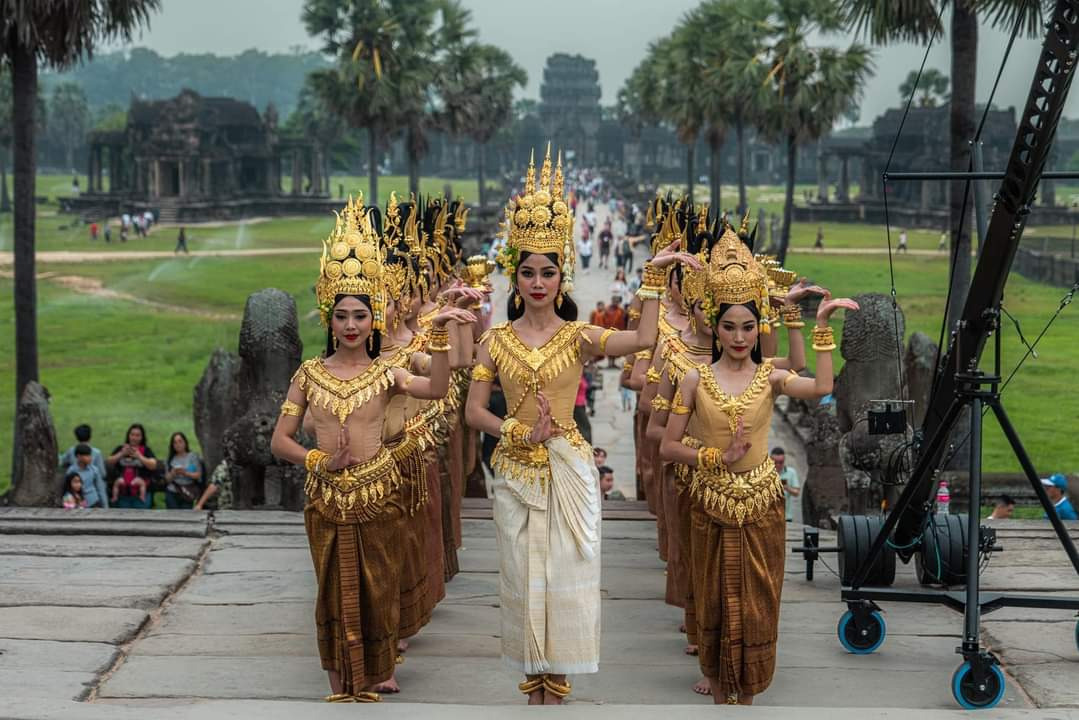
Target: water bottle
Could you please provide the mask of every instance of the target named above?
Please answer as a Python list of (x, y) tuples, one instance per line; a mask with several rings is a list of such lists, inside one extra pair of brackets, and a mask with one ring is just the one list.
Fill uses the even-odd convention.
[(938, 514), (949, 514), (950, 497), (950, 493), (947, 482), (948, 481), (942, 480), (939, 485), (936, 497), (936, 510)]

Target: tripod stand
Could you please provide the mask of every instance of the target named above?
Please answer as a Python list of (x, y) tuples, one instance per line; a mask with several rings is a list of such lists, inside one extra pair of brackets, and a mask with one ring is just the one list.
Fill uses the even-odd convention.
[[(985, 708), (995, 706), (1004, 695), (1005, 682), (996, 657), (980, 646), (979, 637), (980, 615), (1004, 607), (1079, 609), (1079, 598), (986, 593), (979, 590), (979, 561), (982, 554), (995, 551), (995, 533), (981, 527), (979, 513), (982, 497), (981, 453), (983, 416), (987, 409), (993, 412), (1026, 476), (1031, 484), (1075, 570), (1079, 574), (1079, 553), (1056, 512), (1025, 449), (1000, 400), (1000, 367), (1001, 341), (999, 329), (1000, 308), (987, 309), (984, 317), (988, 328), (995, 332), (994, 373), (989, 375), (978, 369), (957, 370), (954, 375), (954, 397), (941, 424), (921, 454), (922, 458), (936, 458), (965, 407), (970, 409), (970, 459), (969, 482), (970, 508), (966, 521), (966, 538), (963, 542), (962, 555), (965, 559), (965, 591), (911, 591), (863, 587), (900, 519), (912, 506), (914, 496), (928, 497), (926, 485), (935, 482), (932, 473), (914, 474), (922, 481), (908, 483), (858, 567), (850, 586), (841, 592), (849, 608), (839, 624), (840, 640), (848, 650), (860, 654), (872, 652), (883, 642), (885, 631), (876, 601), (891, 601), (942, 604), (965, 613), (962, 645), (956, 651), (965, 658), (953, 677), (952, 690), (957, 701), (966, 708)], [(928, 515), (930, 499), (920, 511)]]

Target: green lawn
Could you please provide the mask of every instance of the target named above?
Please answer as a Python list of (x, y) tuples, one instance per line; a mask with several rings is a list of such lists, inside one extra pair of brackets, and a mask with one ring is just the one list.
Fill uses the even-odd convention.
[[(70, 291), (46, 279), (39, 284), (39, 330), (42, 379), (53, 395), (52, 408), (62, 448), (72, 441), (71, 428), (84, 421), (95, 427), (95, 443), (107, 450), (119, 442), (129, 422), (146, 423), (154, 448), (163, 454), (169, 433), (179, 429), (193, 437), (191, 394), (215, 346), (235, 349), (243, 303), (250, 293), (265, 287), (279, 287), (297, 298), (306, 357), (318, 353), (324, 338), (312, 310), (313, 254), (264, 258), (172, 258), (161, 261), (123, 262), (112, 261), (40, 266), (39, 272), (94, 277), (107, 288), (168, 305), (231, 315), (237, 319), (217, 320), (178, 311), (154, 309), (124, 300), (107, 300)], [(1041, 473), (1079, 471), (1079, 448), (1071, 431), (1079, 414), (1079, 398), (1072, 388), (1075, 367), (1072, 348), (1079, 347), (1079, 325), (1069, 307), (1039, 347), (1039, 359), (1030, 359), (1005, 394), (1005, 403)], [(301, 217), (191, 229), (189, 243), (192, 249), (311, 246), (313, 253), (330, 227), (329, 218)], [(894, 261), (898, 299), (906, 314), (907, 332), (924, 331), (937, 340), (947, 280), (947, 264), (942, 256), (897, 256)], [(799, 273), (828, 285), (836, 296), (890, 291), (887, 258), (881, 255), (830, 255), (795, 253), (788, 264)], [(1013, 275), (1006, 290), (1006, 305), (1032, 341), (1058, 304), (1064, 289), (1039, 285)], [(0, 353), (0, 492), (7, 486), (13, 408), (14, 352)], [(826, 247), (886, 247), (882, 226), (824, 224)], [(98, 249), (82, 238), (82, 229), (69, 240), (59, 228), (70, 219), (54, 215), (45, 207), (38, 222), (41, 249)], [(994, 422), (988, 422), (985, 446), (986, 471), (1019, 471)], [(12, 282), (0, 277), (0, 344), (13, 348)], [(1004, 368), (1009, 371), (1024, 351), (1009, 323), (1004, 332)], [(127, 247), (171, 250), (175, 239), (170, 231), (127, 243)], [(792, 243), (795, 248), (812, 246), (816, 225), (795, 225)], [(937, 238), (933, 233), (911, 231), (910, 247), (935, 249)], [(0, 244), (10, 246), (10, 216), (0, 215)], [(39, 180), (39, 188), (70, 184), (70, 177)], [(880, 373), (895, 374), (895, 365), (884, 363)], [(760, 188), (758, 201), (776, 189)]]

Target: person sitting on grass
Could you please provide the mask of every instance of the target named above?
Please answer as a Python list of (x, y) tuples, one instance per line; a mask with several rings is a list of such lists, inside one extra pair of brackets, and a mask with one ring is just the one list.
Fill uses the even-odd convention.
[(66, 470), (66, 476), (74, 473), (80, 476), (81, 482), (80, 492), (86, 507), (109, 507), (105, 478), (93, 463), (92, 449), (88, 444), (80, 443), (74, 449), (75, 460)]
[(116, 447), (107, 460), (107, 464), (117, 476), (112, 488), (112, 502), (116, 507), (133, 508), (148, 508), (152, 506), (152, 497), (149, 492), (153, 474), (158, 468), (158, 462), (154, 454), (147, 444), (145, 430), (141, 424), (135, 423), (128, 428), (125, 443)]
[(72, 471), (65, 476), (65, 484), (64, 493), (62, 499), (62, 506), (66, 509), (85, 508), (87, 504), (82, 492), (82, 479), (79, 473)]
[[(1068, 482), (1066, 477), (1060, 473), (1056, 473), (1047, 478), (1041, 478), (1041, 484), (1045, 487), (1046, 493), (1053, 504), (1058, 517), (1062, 520), (1079, 520), (1078, 516), (1068, 497)], [(1047, 513), (1043, 517), (1048, 518)]]
[(1015, 500), (1010, 495), (1002, 494), (997, 500), (992, 511), (986, 519), (988, 520), (1011, 519), (1015, 506)]

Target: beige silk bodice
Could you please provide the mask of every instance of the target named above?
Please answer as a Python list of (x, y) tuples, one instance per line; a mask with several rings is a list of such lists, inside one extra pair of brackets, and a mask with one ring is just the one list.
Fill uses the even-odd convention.
[(351, 454), (361, 460), (372, 458), (382, 449), (382, 425), (394, 379), (390, 367), (379, 359), (374, 360), (370, 366), (354, 378), (343, 380), (332, 374), (326, 367), (322, 358), (313, 358), (304, 362), (293, 377), (307, 397), (307, 407), (314, 425), (317, 448), (332, 455), (337, 451), (340, 429), (345, 426)]
[(582, 322), (565, 322), (548, 341), (538, 348), (530, 348), (518, 336), (508, 322), (494, 327), (488, 333), (488, 349), (496, 368), (506, 398), (509, 415), (530, 426), (536, 422), (538, 415), (536, 393), (542, 391), (550, 403), (552, 419), (557, 426), (565, 430), (575, 427), (573, 411), (583, 369), (580, 344), (585, 328), (594, 327)]
[(733, 472), (744, 472), (759, 466), (768, 456), (768, 438), (773, 407), (773, 390), (769, 380), (773, 367), (771, 360), (765, 360), (757, 369), (752, 381), (740, 395), (730, 395), (721, 389), (710, 365), (699, 365), (698, 370), (700, 377), (694, 399), (694, 408), (686, 433), (701, 440), (708, 446), (724, 450), (728, 448), (733, 438), (739, 415), (743, 418), (745, 435), (751, 445), (746, 455), (729, 468)]
[[(382, 429), (382, 439), (384, 443), (399, 439), (404, 433), (407, 421), (421, 413), (430, 401), (418, 399), (402, 393), (391, 397), (385, 411)], [(391, 367), (400, 367), (409, 371), (413, 363), (413, 355), (421, 350), (423, 345), (423, 336), (416, 334), (407, 346), (394, 348), (388, 353), (383, 353), (382, 360)]]

